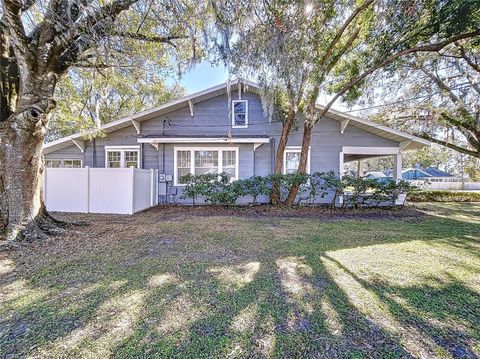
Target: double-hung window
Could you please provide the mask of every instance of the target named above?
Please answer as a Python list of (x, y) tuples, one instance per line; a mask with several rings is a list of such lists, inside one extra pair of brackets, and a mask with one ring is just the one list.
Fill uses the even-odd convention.
[(198, 175), (201, 174), (215, 173), (213, 174), (225, 173), (230, 181), (238, 180), (238, 148), (227, 148), (175, 148), (174, 153), (174, 161), (175, 165), (174, 172), (174, 185), (183, 185), (182, 177), (188, 174)]
[[(301, 146), (287, 146), (284, 153), (283, 173), (288, 174), (297, 173), (300, 161), (301, 153)], [(310, 149), (308, 152), (306, 172), (310, 174)]]
[(105, 146), (105, 167), (108, 168), (140, 168), (140, 147), (136, 145), (132, 146)]
[(233, 100), (232, 103), (232, 127), (235, 128), (247, 128), (248, 126), (248, 101), (246, 100)]
[(78, 159), (46, 159), (45, 162), (45, 167), (50, 168), (60, 168), (64, 167), (65, 168), (81, 168), (82, 166), (82, 160)]

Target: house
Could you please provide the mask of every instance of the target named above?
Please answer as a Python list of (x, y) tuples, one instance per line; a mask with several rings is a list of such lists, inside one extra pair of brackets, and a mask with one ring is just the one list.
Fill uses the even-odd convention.
[[(225, 172), (233, 180), (258, 175), (266, 176), (274, 171), (274, 158), (282, 128), (281, 122), (270, 122), (263, 112), (259, 87), (254, 82), (225, 83), (178, 99), (155, 108), (138, 113), (102, 126), (104, 137), (88, 140), (80, 133), (65, 137), (46, 144), (44, 148), (45, 166), (58, 167), (103, 167), (112, 168), (133, 167), (159, 170), (160, 202), (168, 201), (173, 195), (179, 200), (184, 185), (180, 177), (189, 173)], [(331, 110), (316, 126), (313, 132), (307, 168), (309, 172), (332, 170), (339, 174), (343, 173), (344, 163), (382, 156), (393, 156), (395, 165), (394, 178), (401, 178), (402, 151), (428, 146), (429, 142), (411, 135), (361, 118)], [(295, 172), (298, 166), (302, 141), (303, 117), (299, 116), (296, 128), (291, 134), (285, 153), (283, 169), (285, 173)]]
[(384, 172), (378, 171), (369, 171), (371, 172), (367, 172), (363, 177), (363, 178), (368, 179), (372, 179), (382, 183), (388, 182), (388, 181), (392, 180), (392, 177), (387, 176)]
[[(407, 168), (402, 171), (402, 179), (409, 181), (419, 181), (427, 183), (440, 182), (461, 182), (461, 178), (456, 177), (446, 172), (433, 167), (429, 167), (425, 169), (416, 167), (414, 168)], [(384, 172), (389, 178), (393, 178), (393, 170), (388, 170)]]

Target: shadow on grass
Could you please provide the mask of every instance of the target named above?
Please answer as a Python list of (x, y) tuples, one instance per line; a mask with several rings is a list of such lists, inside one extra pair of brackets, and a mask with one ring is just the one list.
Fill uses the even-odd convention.
[[(250, 218), (229, 222), (224, 219), (196, 222), (197, 218), (176, 229), (153, 222), (139, 236), (100, 244), (84, 241), (81, 252), (54, 242), (44, 244), (26, 253), (7, 253), (15, 268), (7, 273), (0, 273), (0, 351), (2, 355), (75, 356), (89, 355), (126, 357), (143, 356), (173, 357), (300, 357), (406, 357), (447, 353), (455, 357), (473, 357), (479, 340), (479, 294), (452, 276), (448, 281), (427, 277), (424, 285), (406, 286), (395, 285), (379, 278), (365, 279), (325, 252), (379, 245), (388, 245), (416, 240), (454, 247), (478, 258), (478, 226), (471, 223), (448, 219), (431, 219), (419, 222), (351, 222), (322, 224), (311, 220), (284, 220), (256, 221)], [(353, 281), (367, 297), (357, 297), (344, 287)], [(332, 271), (333, 266), (349, 278), (344, 280)], [(376, 308), (370, 314), (362, 305), (366, 304)], [(475, 270), (475, 266), (459, 263), (466, 270)], [(49, 257), (50, 245), (59, 245)], [(46, 256), (36, 265), (36, 256)]]
[(333, 263), (340, 268), (367, 290), (375, 295), (380, 301), (386, 305), (390, 313), (400, 324), (421, 334), (425, 338), (436, 344), (437, 348), (436, 354), (448, 353), (456, 358), (476, 358), (480, 337), (480, 294), (473, 290), (457, 279), (449, 275), (449, 281), (444, 281), (437, 278), (426, 278), (426, 281), (437, 285), (410, 286), (406, 287), (389, 285), (388, 283), (378, 280), (373, 283), (362, 279), (337, 260), (325, 254), (324, 258)]

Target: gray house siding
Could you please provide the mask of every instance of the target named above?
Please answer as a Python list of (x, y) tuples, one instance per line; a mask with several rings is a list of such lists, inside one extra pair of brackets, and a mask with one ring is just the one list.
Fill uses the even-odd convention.
[[(141, 149), (141, 167), (148, 169), (158, 169), (160, 173), (174, 174), (174, 147), (226, 147), (230, 146), (239, 148), (239, 162), (238, 166), (239, 178), (247, 178), (254, 175), (266, 176), (272, 172), (274, 158), (281, 132), (281, 123), (269, 123), (264, 114), (259, 96), (251, 93), (242, 93), (242, 100), (248, 100), (248, 128), (232, 128), (227, 95), (222, 95), (194, 105), (192, 117), (188, 107), (159, 116), (141, 123), (141, 131), (139, 135), (133, 125), (108, 134), (106, 137), (86, 142), (84, 154), (75, 145), (44, 155), (49, 159), (83, 159), (83, 166), (98, 167), (105, 167), (105, 146), (124, 145), (139, 145)], [(312, 137), (310, 153), (310, 172), (335, 170), (338, 174), (340, 167), (340, 154), (343, 146), (398, 147), (399, 143), (373, 134), (353, 126), (348, 126), (342, 135), (340, 121), (324, 118), (315, 126)], [(145, 136), (190, 136), (206, 137), (216, 135), (225, 137), (229, 134), (233, 136), (255, 136), (262, 135), (270, 137), (270, 142), (255, 146), (254, 143), (231, 144), (225, 143), (216, 144), (195, 143), (181, 144), (167, 143), (158, 145), (158, 150), (150, 144), (138, 144), (138, 138)], [(292, 132), (287, 146), (301, 146), (303, 134), (303, 121), (299, 119), (296, 129)], [(182, 192), (182, 186), (177, 186), (178, 198)], [(233, 92), (232, 99), (238, 99), (238, 92)]]

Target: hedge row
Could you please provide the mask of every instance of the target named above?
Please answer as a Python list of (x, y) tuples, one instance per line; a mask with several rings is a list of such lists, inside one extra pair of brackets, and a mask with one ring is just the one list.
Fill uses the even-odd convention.
[(455, 191), (435, 190), (429, 191), (417, 191), (410, 194), (409, 200), (413, 202), (480, 202), (480, 192)]
[(260, 196), (271, 196), (274, 184), (280, 185), (281, 201), (285, 199), (292, 185), (299, 185), (300, 189), (295, 204), (314, 204), (331, 194), (330, 205), (335, 205), (339, 196), (343, 197), (343, 207), (394, 205), (400, 194), (408, 192), (413, 188), (404, 180), (397, 183), (391, 181), (384, 183), (374, 180), (348, 176), (338, 178), (333, 171), (327, 172), (316, 172), (312, 174), (276, 174), (263, 177), (257, 176), (230, 182), (226, 174), (213, 174), (193, 175), (189, 174), (179, 179), (186, 184), (181, 198), (192, 200), (193, 204), (197, 204), (199, 200), (209, 204), (235, 205), (240, 197), (250, 197), (254, 204)]

